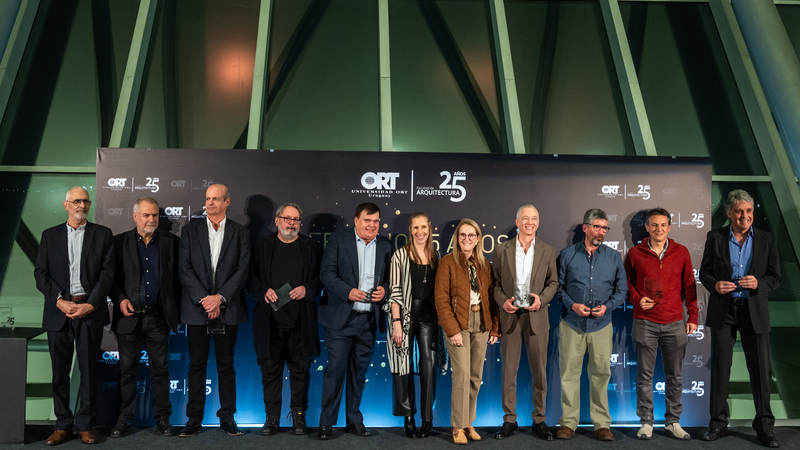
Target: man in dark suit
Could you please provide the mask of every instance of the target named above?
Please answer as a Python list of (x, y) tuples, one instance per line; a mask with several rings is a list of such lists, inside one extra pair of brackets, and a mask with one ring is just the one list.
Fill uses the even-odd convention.
[(366, 380), (366, 374), (374, 349), (376, 331), (385, 332), (386, 325), (380, 303), (384, 301), (387, 293), (389, 262), (392, 252), (392, 246), (390, 240), (378, 235), (380, 220), (380, 208), (372, 203), (362, 203), (355, 209), (355, 229), (335, 233), (330, 236), (322, 258), (321, 267), (321, 278), (325, 288), (320, 307), (320, 322), (325, 328), (325, 340), (328, 353), (328, 363), (324, 372), (318, 438), (323, 440), (331, 438), (333, 425), (337, 424), (343, 384), (347, 372), (346, 399), (346, 415), (347, 431), (358, 436), (370, 436), (369, 430), (365, 428), (360, 410), (360, 403)]
[(700, 268), (700, 280), (710, 293), (705, 324), (712, 329), (712, 353), (710, 403), (710, 425), (699, 438), (712, 442), (727, 432), (728, 416), (727, 398), (730, 374), (737, 332), (741, 335), (742, 345), (749, 374), (756, 413), (753, 425), (759, 440), (768, 447), (778, 447), (779, 443), (774, 434), (774, 418), (770, 406), (770, 362), (768, 293), (779, 286), (781, 278), (777, 246), (772, 234), (752, 226), (754, 205), (753, 198), (744, 190), (734, 190), (728, 196), (724, 206), (732, 225), (709, 231)]
[(188, 421), (180, 436), (185, 437), (192, 436), (201, 431), (206, 397), (206, 374), (210, 343), (213, 335), (218, 377), (220, 408), (217, 412), (221, 429), (231, 435), (237, 436), (244, 434), (233, 419), (236, 409), (236, 394), (234, 356), (238, 324), (247, 321), (247, 313), (244, 289), (249, 266), (250, 252), (249, 232), (241, 225), (226, 218), (226, 210), (230, 203), (230, 195), (226, 185), (214, 184), (207, 189), (205, 204), (207, 218), (188, 223), (181, 231), (179, 262), (179, 275), (182, 286), (181, 323), (187, 324), (190, 362), (188, 377), (188, 400), (186, 410)]
[(248, 290), (257, 301), (254, 311), (253, 332), (257, 360), (262, 372), (262, 383), (267, 419), (261, 430), (262, 435), (273, 435), (278, 432), (281, 412), (284, 365), (289, 365), (291, 397), (290, 404), (294, 434), (304, 436), (307, 432), (305, 416), (307, 410), (311, 360), (320, 353), (315, 300), (322, 287), (319, 274), (321, 251), (319, 244), (307, 236), (299, 234), (302, 212), (298, 204), (288, 203), (278, 208), (275, 219), (278, 232), (262, 238), (255, 244), (252, 254)]
[(133, 209), (133, 219), (137, 227), (114, 237), (116, 268), (115, 281), (110, 296), (114, 305), (112, 327), (117, 336), (120, 372), (118, 385), (117, 424), (112, 430), (111, 437), (121, 437), (131, 428), (137, 387), (138, 369), (141, 356), (141, 340), (145, 340), (148, 353), (148, 364), (151, 372), (153, 409), (159, 432), (164, 436), (171, 436), (175, 432), (169, 421), (172, 409), (169, 399), (169, 342), (170, 330), (176, 331), (179, 323), (178, 302), (180, 287), (178, 276), (178, 261), (179, 239), (169, 231), (157, 230), (159, 221), (159, 209), (157, 201), (149, 196), (136, 200)]
[[(54, 408), (56, 418), (55, 431), (46, 441), (46, 445), (59, 445), (71, 437), (73, 422), (82, 441), (87, 444), (97, 443), (97, 436), (93, 430), (93, 422), (99, 396), (99, 381), (96, 369), (96, 361), (99, 357), (103, 327), (109, 323), (107, 297), (113, 282), (114, 270), (114, 252), (112, 232), (108, 228), (86, 221), (91, 203), (88, 192), (80, 187), (73, 187), (67, 193), (63, 206), (68, 212), (68, 222), (45, 230), (42, 234), (34, 274), (38, 290), (44, 294), (43, 327), (47, 332), (53, 375), (52, 381)], [(73, 414), (69, 407), (70, 374), (74, 349), (77, 353), (80, 376), (80, 408)]]
[(536, 237), (539, 221), (539, 211), (532, 205), (524, 205), (518, 209), (515, 222), (518, 230), (518, 236), (498, 245), (493, 259), (494, 287), (493, 291), (494, 299), (500, 307), (499, 319), (502, 333), (501, 345), (502, 373), (502, 401), (505, 414), (503, 425), (495, 436), (496, 440), (506, 438), (518, 433), (516, 409), (517, 389), (517, 375), (523, 343), (527, 352), (532, 381), (532, 390), (534, 406), (532, 432), (539, 438), (550, 441), (555, 438), (547, 426), (545, 413), (547, 388), (546, 371), (549, 322), (547, 307), (558, 289), (558, 275), (554, 248)]

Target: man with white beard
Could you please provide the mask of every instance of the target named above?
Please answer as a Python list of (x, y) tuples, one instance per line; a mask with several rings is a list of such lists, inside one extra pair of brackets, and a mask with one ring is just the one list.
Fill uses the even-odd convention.
[(295, 203), (286, 203), (278, 208), (275, 218), (275, 224), (278, 231), (260, 239), (254, 246), (251, 257), (250, 273), (247, 288), (258, 302), (254, 310), (253, 327), (254, 342), (258, 364), (261, 368), (263, 392), (267, 419), (259, 434), (267, 436), (276, 434), (279, 429), (281, 409), (284, 365), (288, 365), (290, 376), (292, 430), (295, 435), (303, 435), (307, 432), (305, 416), (307, 410), (311, 360), (320, 353), (315, 297), (321, 292), (320, 269), (321, 250), (319, 244), (308, 236), (299, 233), (303, 210)]

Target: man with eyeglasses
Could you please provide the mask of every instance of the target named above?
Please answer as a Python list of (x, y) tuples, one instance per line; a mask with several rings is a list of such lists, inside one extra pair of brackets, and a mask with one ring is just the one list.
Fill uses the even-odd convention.
[(569, 439), (573, 437), (580, 419), (580, 385), (584, 356), (588, 352), (588, 371), (590, 386), (590, 410), (596, 438), (602, 441), (614, 441), (614, 436), (610, 430), (611, 420), (609, 410), (607, 390), (610, 374), (610, 359), (612, 351), (613, 328), (611, 323), (612, 311), (623, 304), (627, 296), (626, 277), (620, 253), (602, 244), (608, 230), (606, 213), (599, 209), (590, 209), (585, 213), (582, 228), (585, 238), (579, 242), (562, 250), (558, 259), (559, 275), (558, 294), (562, 303), (562, 318), (559, 328), (559, 360), (561, 383), (562, 416), (556, 438)]
[[(109, 228), (86, 221), (91, 204), (88, 193), (84, 188), (75, 186), (68, 191), (63, 205), (68, 214), (67, 222), (45, 230), (42, 234), (34, 274), (38, 290), (44, 295), (44, 304), (42, 326), (46, 330), (52, 365), (53, 408), (56, 418), (55, 431), (46, 441), (46, 445), (58, 445), (71, 438), (73, 426), (77, 429), (81, 441), (86, 444), (96, 444), (99, 438), (93, 429), (99, 398), (99, 381), (96, 368), (104, 326), (110, 322), (106, 300), (113, 283), (115, 261), (114, 256), (113, 235)], [(79, 389), (80, 407), (73, 413), (70, 409), (70, 375), (74, 350), (76, 352), (80, 379)]]
[(495, 435), (495, 439), (504, 439), (517, 433), (518, 429), (516, 409), (517, 392), (517, 375), (523, 343), (526, 351), (532, 379), (533, 418), (532, 433), (541, 439), (551, 441), (554, 437), (545, 422), (545, 413), (547, 388), (546, 369), (549, 332), (548, 306), (557, 291), (558, 275), (554, 248), (536, 237), (539, 224), (539, 211), (532, 205), (524, 205), (518, 209), (516, 216), (517, 236), (498, 245), (493, 258), (494, 287), (493, 296), (500, 309), (499, 320), (502, 334), (501, 345), (502, 373), (502, 403), (505, 414), (503, 425)]
[(251, 259), (248, 290), (257, 302), (254, 310), (253, 333), (258, 365), (261, 367), (263, 392), (267, 419), (259, 434), (266, 436), (278, 434), (280, 421), (284, 365), (288, 365), (291, 396), (290, 405), (293, 435), (303, 435), (307, 433), (306, 420), (311, 362), (320, 352), (315, 300), (322, 287), (319, 275), (321, 250), (319, 244), (308, 236), (299, 233), (303, 210), (295, 203), (285, 203), (278, 208), (275, 218), (277, 231), (259, 239), (254, 246)]

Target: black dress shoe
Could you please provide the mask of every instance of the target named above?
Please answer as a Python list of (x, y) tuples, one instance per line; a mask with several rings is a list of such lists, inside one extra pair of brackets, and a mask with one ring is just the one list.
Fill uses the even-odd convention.
[(293, 421), (292, 430), (293, 435), (307, 435), (307, 429), (304, 411), (291, 411), (292, 421)]
[(331, 439), (332, 435), (332, 426), (322, 425), (320, 425), (318, 431), (317, 436), (319, 440), (327, 440)]
[(510, 437), (518, 433), (518, 425), (516, 421), (514, 422), (504, 422), (500, 429), (495, 433), (495, 439), (502, 439)]
[(279, 418), (268, 418), (260, 431), (260, 435), (265, 436), (271, 436), (277, 434), (279, 431)]
[(371, 436), (370, 431), (365, 427), (363, 423), (359, 423), (355, 424), (347, 424), (346, 431), (356, 436), (363, 437), (367, 437)]
[(241, 430), (233, 419), (230, 419), (225, 421), (220, 424), (220, 429), (224, 431), (228, 434), (232, 436), (240, 436), (244, 434), (243, 430)]
[(532, 427), (532, 434), (543, 440), (550, 441), (554, 441), (554, 436), (550, 430), (547, 426), (545, 422), (541, 422), (539, 423), (534, 423)]
[(127, 419), (119, 419), (116, 425), (112, 430), (110, 436), (113, 438), (118, 438), (124, 435), (130, 430), (132, 425), (132, 421)]
[(158, 420), (157, 423), (157, 428), (160, 435), (166, 437), (174, 435), (174, 429), (168, 420)]
[(757, 434), (758, 439), (763, 445), (767, 447), (776, 448), (781, 447), (777, 439), (774, 434), (775, 433), (770, 432), (765, 434)]
[(188, 437), (193, 436), (199, 433), (202, 429), (202, 425), (191, 421), (186, 423), (184, 428), (179, 435), (181, 437)]
[(419, 427), (418, 436), (420, 438), (426, 438), (431, 436), (432, 434), (432, 422), (430, 421), (425, 421), (423, 420), (420, 429)]
[(726, 427), (720, 428), (714, 428), (710, 427), (704, 431), (699, 437), (700, 440), (707, 441), (714, 441), (722, 437), (726, 434), (727, 429)]
[(418, 433), (415, 422), (413, 417), (408, 416), (404, 418), (404, 433), (406, 437), (411, 438), (416, 438)]

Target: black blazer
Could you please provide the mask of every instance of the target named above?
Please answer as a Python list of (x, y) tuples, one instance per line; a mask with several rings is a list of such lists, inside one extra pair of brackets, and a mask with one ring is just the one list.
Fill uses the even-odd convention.
[[(273, 233), (258, 240), (253, 248), (250, 266), (248, 285), (248, 291), (255, 299), (254, 317), (252, 323), (255, 349), (257, 357), (271, 359), (270, 350), (270, 326), (273, 309), (264, 299), (266, 293), (270, 288), (275, 289), (281, 286), (272, 286), (270, 281), (273, 250), (277, 237), (277, 233)], [(301, 233), (298, 237), (303, 259), (303, 272), (302, 283), (306, 290), (306, 297), (300, 301), (300, 315), (304, 357), (312, 358), (320, 355), (320, 349), (316, 307), (315, 300), (322, 288), (322, 284), (320, 280), (320, 263), (321, 251), (319, 243)]]
[[(331, 234), (323, 254), (321, 264), (321, 279), (324, 285), (323, 297), (320, 303), (319, 322), (326, 327), (340, 330), (345, 324), (353, 306), (353, 302), (348, 300), (350, 291), (354, 288), (358, 288), (359, 276), (359, 267), (355, 231), (349, 230)], [(376, 284), (383, 286), (386, 296), (381, 302), (373, 305), (376, 323), (380, 332), (386, 332), (386, 323), (381, 305), (388, 296), (390, 259), (392, 254), (392, 245), (390, 240), (378, 234), (376, 238), (376, 253), (374, 274), (377, 278)]]
[[(115, 281), (111, 289), (110, 297), (114, 305), (112, 317), (112, 331), (120, 333), (129, 333), (133, 331), (138, 321), (138, 316), (125, 316), (119, 309), (120, 302), (125, 299), (132, 299), (126, 292), (132, 292), (140, 286), (141, 275), (138, 256), (137, 243), (137, 230), (135, 229), (114, 236), (115, 257), (116, 261)], [(179, 321), (180, 283), (178, 275), (178, 262), (179, 238), (168, 231), (156, 230), (156, 238), (158, 242), (160, 273), (161, 291), (160, 303), (167, 323), (172, 330), (176, 332)]]
[[(753, 227), (752, 260), (748, 274), (754, 276), (758, 281), (758, 287), (749, 291), (748, 305), (753, 328), (756, 333), (765, 333), (770, 331), (768, 300), (768, 293), (780, 286), (781, 277), (778, 252), (775, 240), (771, 233)], [(728, 307), (730, 294), (718, 294), (714, 287), (717, 281), (731, 281), (732, 273), (728, 240), (731, 227), (724, 227), (708, 232), (700, 269), (700, 281), (710, 293), (705, 324), (713, 329), (723, 325)]]
[[(87, 221), (82, 245), (80, 278), (81, 284), (89, 296), (88, 301), (96, 310), (81, 319), (89, 328), (101, 328), (109, 323), (107, 299), (113, 281), (115, 260), (114, 255), (113, 237), (111, 229)], [(37, 288), (44, 296), (44, 305), (42, 327), (48, 331), (59, 331), (66, 321), (67, 317), (56, 305), (60, 293), (66, 298), (69, 294), (70, 280), (67, 229), (66, 222), (43, 231), (34, 272)]]
[(219, 294), (226, 299), (227, 303), (220, 315), (221, 321), (228, 325), (237, 325), (248, 320), (244, 288), (249, 268), (250, 252), (249, 230), (227, 217), (225, 230), (216, 272), (215, 283), (212, 283), (207, 218), (188, 223), (181, 229), (179, 260), (179, 276), (182, 287), (182, 299), (180, 309), (181, 323), (192, 325), (205, 325), (207, 321), (207, 313), (199, 304), (200, 300), (209, 295)]

